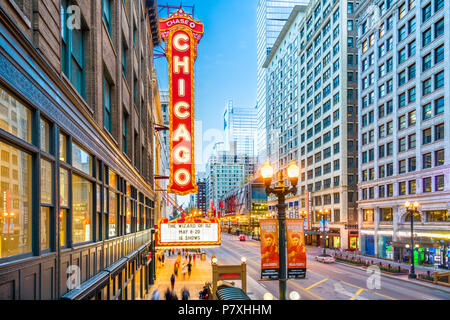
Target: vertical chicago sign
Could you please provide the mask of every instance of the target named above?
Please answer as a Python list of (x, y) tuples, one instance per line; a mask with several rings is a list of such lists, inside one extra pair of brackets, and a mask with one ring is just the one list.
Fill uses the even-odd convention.
[(197, 192), (198, 188), (195, 182), (194, 132), (194, 65), (197, 55), (197, 47), (204, 31), (203, 24), (199, 21), (194, 21), (190, 15), (179, 9), (167, 18), (160, 20), (160, 30), (165, 43), (165, 50), (169, 68), (169, 118), (170, 170), (168, 192), (180, 195), (185, 195)]

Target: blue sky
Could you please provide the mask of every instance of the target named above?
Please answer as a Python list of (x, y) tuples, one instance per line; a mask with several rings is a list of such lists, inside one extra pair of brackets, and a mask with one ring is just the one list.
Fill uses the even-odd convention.
[[(186, 0), (182, 2), (184, 6), (195, 6), (193, 19), (202, 21), (205, 27), (205, 33), (199, 45), (197, 58), (195, 66), (195, 115), (196, 121), (202, 121), (202, 141), (199, 141), (199, 132), (196, 132), (196, 144), (201, 146), (201, 154), (196, 147), (196, 172), (204, 170), (205, 161), (209, 155), (215, 141), (219, 141), (217, 130), (223, 131), (223, 113), (226, 102), (231, 99), (237, 107), (256, 107), (256, 99), (257, 56), (256, 51), (256, 0)], [(163, 57), (155, 60), (160, 90), (168, 90), (168, 70), (167, 59)], [(158, 4), (180, 5), (181, 0), (159, 0)], [(178, 197), (178, 202), (186, 208), (189, 201), (189, 196)], [(165, 11), (160, 13), (160, 18), (166, 18), (167, 10), (162, 9)]]
[[(195, 96), (196, 100), (195, 118), (203, 122), (203, 132), (209, 129), (216, 129), (223, 130), (222, 114), (226, 103), (231, 98), (237, 107), (254, 107), (256, 103), (256, 70), (257, 66), (256, 53), (256, 0), (184, 0), (183, 5), (188, 6), (195, 5), (194, 19), (203, 21), (205, 28), (205, 33), (199, 45), (198, 56), (195, 67)], [(163, 57), (155, 60), (160, 90), (168, 90), (168, 77), (167, 60)], [(158, 4), (180, 5), (181, 1), (159, 0)], [(165, 9), (160, 15), (165, 18), (167, 14)]]

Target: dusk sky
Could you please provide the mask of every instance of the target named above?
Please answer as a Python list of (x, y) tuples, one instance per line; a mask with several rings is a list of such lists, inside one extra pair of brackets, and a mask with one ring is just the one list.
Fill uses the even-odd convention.
[[(205, 28), (205, 33), (199, 45), (198, 57), (195, 66), (195, 97), (196, 101), (195, 118), (203, 122), (203, 131), (210, 129), (216, 129), (223, 130), (222, 114), (226, 103), (231, 98), (237, 107), (256, 107), (256, 71), (257, 67), (256, 48), (256, 0), (190, 0), (182, 2), (185, 7), (195, 5), (194, 19), (203, 21)], [(167, 61), (165, 57), (155, 59), (160, 90), (168, 90), (168, 72)], [(160, 0), (157, 5), (180, 5), (180, 1), (167, 1)], [(160, 18), (166, 18), (168, 10), (160, 9)], [(184, 10), (189, 12), (189, 7)]]

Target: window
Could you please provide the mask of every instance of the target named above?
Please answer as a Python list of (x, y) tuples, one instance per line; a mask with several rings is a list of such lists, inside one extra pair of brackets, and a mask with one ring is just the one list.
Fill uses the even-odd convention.
[(436, 89), (440, 88), (444, 86), (444, 71), (441, 71), (435, 75), (435, 89)]
[(435, 34), (435, 38), (439, 37), (440, 35), (444, 34), (444, 19), (442, 19), (437, 22), (436, 22), (434, 26)]
[(408, 149), (412, 149), (416, 147), (416, 134), (412, 134), (408, 136)]
[(398, 9), (398, 19), (400, 20), (405, 16), (406, 12), (406, 8), (405, 3), (404, 3), (400, 5)]
[(428, 193), (432, 191), (431, 181), (431, 177), (428, 177), (423, 179), (423, 191), (424, 193)]
[(441, 150), (435, 151), (435, 166), (439, 166), (444, 165), (445, 161), (445, 153), (443, 149)]
[(431, 53), (428, 54), (423, 57), (423, 71), (424, 71), (428, 70), (431, 66)]
[(66, 21), (71, 21), (67, 14), (68, 1), (61, 1), (61, 21), (62, 49), (62, 68), (63, 72), (83, 98), (86, 98), (85, 93), (85, 55), (84, 34), (82, 29), (73, 28), (68, 26)]
[(128, 154), (128, 143), (127, 145), (128, 139), (127, 135), (128, 133), (128, 115), (127, 113), (123, 113), (123, 118), (122, 137), (122, 149), (123, 153)]
[(388, 177), (393, 175), (393, 163), (388, 163), (386, 166), (386, 173)]
[(431, 78), (429, 78), (427, 79), (422, 82), (423, 94), (424, 95), (430, 94), (432, 89), (432, 85)]
[(102, 0), (102, 12), (103, 20), (107, 29), (109, 34), (111, 35), (111, 0)]
[(416, 169), (416, 158), (414, 157), (408, 159), (408, 167), (409, 172), (414, 172)]
[(416, 18), (414, 17), (408, 21), (408, 32), (409, 34), (415, 31), (416, 27)]
[(407, 173), (405, 172), (407, 171), (406, 164), (406, 160), (400, 160), (399, 163), (399, 174)]
[(423, 131), (423, 144), (427, 144), (432, 142), (431, 132), (431, 128), (429, 128), (424, 130)]
[(427, 153), (423, 155), (423, 169), (431, 168), (432, 166), (431, 153)]
[(401, 41), (405, 39), (407, 33), (406, 32), (406, 25), (403, 25), (398, 31), (398, 41)]
[[(386, 222), (393, 221), (393, 212), (392, 208), (380, 208), (380, 221)], [(383, 194), (384, 192), (384, 187), (383, 189)]]
[(75, 168), (89, 175), (92, 175), (92, 156), (89, 155), (84, 149), (79, 146), (74, 142), (72, 144), (72, 163)]
[(92, 183), (78, 175), (72, 174), (72, 196), (73, 202), (72, 225), (72, 235), (74, 244), (92, 241), (92, 202)]
[(435, 115), (437, 115), (444, 112), (444, 97), (438, 98), (440, 99), (435, 100)]
[[(431, 103), (429, 103), (423, 106), (423, 120), (426, 120), (431, 118), (432, 116), (432, 110)], [(430, 85), (431, 83), (431, 78), (430, 80)]]
[(422, 33), (422, 46), (424, 47), (430, 43), (431, 41), (431, 28), (428, 29)]
[(114, 192), (110, 190), (109, 193), (109, 205), (108, 226), (108, 232), (109, 238), (119, 235), (117, 233), (117, 228), (116, 224), (117, 218), (117, 194)]
[(416, 44), (415, 40), (411, 42), (408, 45), (408, 57), (413, 57), (411, 56), (415, 55), (416, 51)]
[(408, 182), (408, 194), (416, 194), (416, 180), (411, 180), (409, 181)]
[(399, 130), (404, 129), (407, 127), (406, 115), (401, 115), (403, 116), (400, 116), (398, 121), (399, 125), (398, 126)]
[(406, 83), (406, 71), (404, 70), (398, 74), (398, 85), (400, 86)]
[(379, 170), (378, 177), (380, 178), (384, 178), (385, 176), (385, 166), (383, 165), (381, 166), (379, 166)]
[(435, 179), (435, 191), (443, 191), (444, 189), (444, 175), (439, 175), (441, 176), (436, 176)]
[(398, 186), (399, 188), (399, 193), (400, 197), (402, 195), (406, 195), (406, 182), (402, 181), (404, 182), (399, 182)]
[(436, 12), (441, 9), (444, 5), (444, 0), (435, 0), (435, 12)]
[(414, 87), (408, 90), (408, 103), (411, 103), (416, 101), (416, 88)]
[[(32, 213), (31, 209), (32, 197), (31, 191), (32, 179), (32, 156), (10, 145), (0, 142), (0, 152), (2, 155), (2, 162), (6, 166), (2, 168), (2, 174), (0, 187), (0, 191), (3, 196), (9, 193), (10, 197), (10, 201), (0, 201), (0, 210), (4, 223), (0, 229), (0, 233), (2, 244), (9, 244), (0, 246), (0, 258), (3, 258), (31, 252), (32, 236)], [(21, 174), (16, 177), (13, 173), (6, 176), (3, 168), (8, 169), (6, 165), (16, 168)], [(7, 219), (5, 213), (9, 213)], [(13, 241), (14, 237), (18, 241)], [(8, 224), (5, 223), (8, 219)]]
[(104, 83), (103, 98), (104, 108), (104, 125), (107, 130), (112, 134), (112, 99), (111, 86), (106, 78), (105, 77), (103, 81)]
[(398, 53), (398, 62), (399, 64), (403, 63), (406, 59), (407, 55), (406, 54), (406, 48), (401, 49)]
[(442, 140), (444, 139), (444, 123), (435, 126), (435, 141)]
[(429, 4), (425, 6), (422, 10), (422, 21), (424, 22), (430, 18), (431, 16), (431, 1)]
[(398, 140), (399, 145), (398, 146), (398, 151), (401, 152), (406, 151), (406, 137), (403, 137)]
[(444, 45), (439, 46), (441, 47), (436, 48), (434, 52), (435, 60), (435, 64), (436, 64), (443, 60), (444, 56)]
[(416, 121), (416, 111), (414, 110), (408, 113), (408, 126), (410, 126), (415, 125)]

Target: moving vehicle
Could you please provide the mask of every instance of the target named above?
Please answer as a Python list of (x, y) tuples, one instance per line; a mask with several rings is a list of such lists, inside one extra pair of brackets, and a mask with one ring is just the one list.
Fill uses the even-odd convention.
[(321, 254), (321, 255), (315, 257), (315, 260), (319, 262), (328, 263), (334, 263), (336, 261), (334, 257), (330, 255), (326, 254), (325, 255)]
[(245, 235), (241, 235), (239, 238), (240, 241), (246, 241), (246, 239)]

